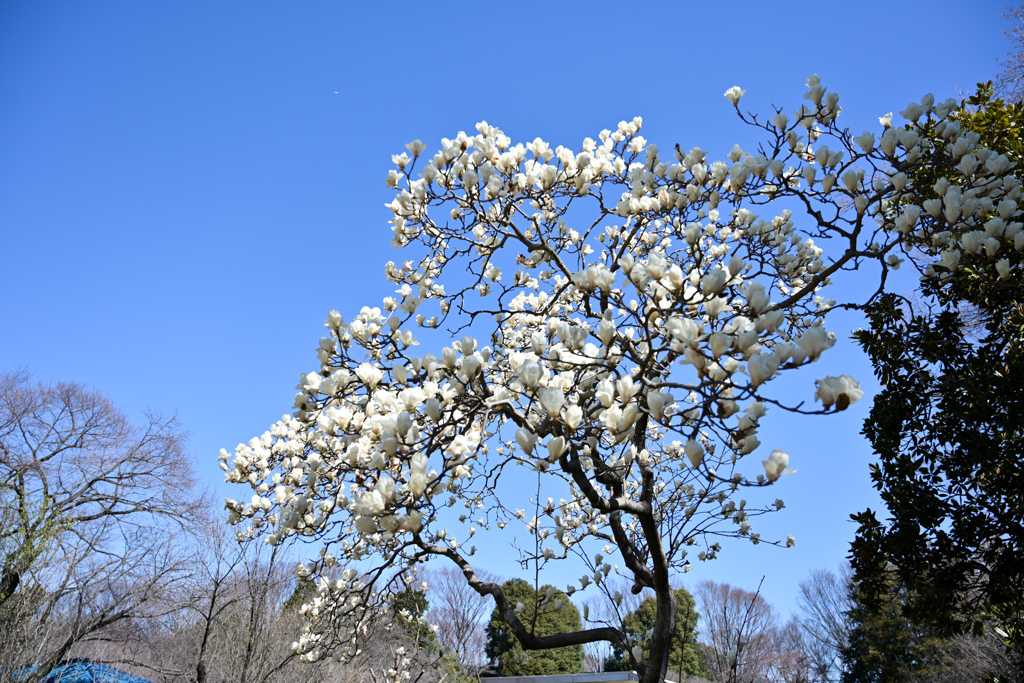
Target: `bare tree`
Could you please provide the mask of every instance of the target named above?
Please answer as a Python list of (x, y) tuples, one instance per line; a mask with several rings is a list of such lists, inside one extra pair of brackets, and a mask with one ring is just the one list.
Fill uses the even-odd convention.
[(808, 578), (800, 582), (797, 602), (800, 612), (798, 620), (805, 651), (810, 659), (816, 681), (839, 681), (842, 673), (840, 654), (847, 644), (851, 625), (847, 613), (854, 605), (851, 599), (852, 571), (848, 563), (844, 562), (840, 566), (838, 573), (827, 569), (813, 570)]
[(697, 584), (695, 595), (703, 621), (700, 638), (707, 668), (716, 682), (747, 680), (755, 676), (770, 678), (777, 660), (778, 619), (775, 609), (756, 592), (752, 592), (723, 583), (703, 580)]
[[(429, 586), (430, 608), (427, 621), (437, 626), (437, 639), (441, 648), (455, 656), (467, 671), (474, 675), (487, 664), (485, 652), (486, 639), (484, 619), (491, 613), (490, 599), (473, 590), (456, 567), (446, 566), (430, 569), (423, 574)], [(486, 581), (498, 581), (497, 577), (487, 575)]]
[(1024, 100), (1024, 5), (1018, 5), (1002, 16), (1011, 22), (1011, 26), (1004, 32), (1011, 42), (1011, 50), (1007, 53), (1007, 59), (999, 61), (1004, 70), (995, 78), (995, 85), (998, 92), (1009, 101), (1016, 102)]
[(825, 679), (818, 677), (816, 672), (815, 661), (809, 652), (805, 636), (800, 625), (798, 617), (794, 616), (785, 625), (778, 629), (776, 640), (776, 649), (772, 663), (774, 671), (771, 679), (780, 683), (824, 683)]
[(184, 439), (173, 420), (151, 414), (138, 426), (103, 396), (77, 384), (35, 385), (24, 372), (0, 376), (0, 521), (0, 662), (1, 667), (39, 664), (24, 680), (29, 683), (42, 678), (58, 663), (93, 641), (107, 639), (122, 622), (158, 619), (166, 615), (166, 597), (184, 577), (184, 564), (173, 538), (192, 522), (201, 502), (193, 492), (192, 470), (183, 448)]
[(1001, 683), (1019, 683), (1024, 680), (1024, 671), (1014, 659), (1014, 653), (1006, 648), (992, 629), (985, 629), (982, 636), (976, 637), (970, 634), (965, 634), (937, 643), (933, 651), (928, 653), (929, 665), (926, 672), (909, 671), (906, 678), (907, 683), (959, 683), (963, 681), (997, 681)]
[[(218, 681), (239, 683), (304, 682), (326, 680), (332, 668), (329, 662), (307, 667), (302, 664), (291, 646), (302, 619), (299, 611), (306, 595), (295, 589), (294, 573), (279, 550), (251, 540), (239, 539), (229, 532), (209, 534), (193, 539), (188, 581), (181, 586), (174, 603), (174, 618), (164, 623), (162, 632), (150, 637), (154, 646), (142, 660), (145, 667), (168, 683)], [(215, 519), (209, 528), (219, 528)]]

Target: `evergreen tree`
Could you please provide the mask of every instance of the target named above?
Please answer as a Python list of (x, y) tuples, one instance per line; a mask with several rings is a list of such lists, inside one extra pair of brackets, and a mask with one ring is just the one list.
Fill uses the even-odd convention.
[[(539, 651), (524, 651), (498, 612), (494, 610), (486, 630), (488, 640), (485, 652), (490, 660), (497, 663), (496, 672), (501, 676), (548, 675), (582, 673), (584, 654), (582, 645)], [(566, 595), (550, 586), (544, 586), (538, 591), (522, 579), (513, 579), (504, 583), (502, 588), (510, 604), (522, 603), (524, 607), (520, 617), (524, 625), (537, 636), (544, 636), (575, 631), (582, 628), (582, 622), (579, 612)], [(556, 609), (556, 601), (561, 601), (561, 609)], [(554, 591), (548, 596), (549, 589)]]
[(877, 592), (869, 597), (861, 585), (851, 586), (851, 597), (854, 607), (847, 613), (851, 622), (849, 641), (840, 654), (843, 664), (842, 683), (895, 683), (927, 677), (930, 659), (942, 648), (944, 642), (904, 615), (904, 608), (911, 596), (891, 579), (882, 585), (884, 594), (879, 594), (876, 586), (871, 587)]
[(390, 602), (392, 611), (398, 616), (403, 619), (410, 633), (419, 647), (428, 651), (435, 651), (438, 647), (436, 636), (424, 618), (429, 608), (429, 601), (424, 591), (416, 590), (409, 584), (404, 590), (396, 594)]
[[(678, 613), (676, 627), (672, 637), (668, 663), (668, 672), (676, 674), (678, 680), (684, 680), (684, 676), (708, 677), (707, 669), (698, 648), (696, 639), (699, 616), (693, 596), (684, 588), (679, 588), (674, 590)], [(656, 600), (651, 596), (642, 601), (635, 611), (629, 613), (623, 621), (624, 631), (632, 641), (643, 647), (645, 660), (649, 655), (649, 647), (647, 641), (647, 633), (654, 627), (656, 612)], [(605, 662), (605, 671), (627, 671), (631, 669), (626, 653), (616, 646), (612, 655)]]
[[(910, 301), (888, 293), (867, 308), (871, 328), (854, 335), (868, 353), (882, 388), (863, 430), (879, 458), (870, 473), (891, 517), (883, 523), (870, 509), (852, 517), (861, 525), (852, 547), (852, 558), (863, 599), (881, 609), (893, 580), (909, 588), (902, 605), (908, 618), (929, 623), (946, 633), (981, 632), (989, 618), (1019, 651), (1024, 651), (1024, 481), (1024, 432), (1021, 420), (1024, 398), (1024, 274), (1019, 268), (1000, 271), (996, 258), (990, 263), (955, 269), (938, 278), (923, 280), (918, 300)], [(1024, 104), (1007, 104), (995, 97), (990, 83), (981, 85), (951, 118), (987, 148), (1006, 156), (1019, 176), (1024, 165)], [(991, 163), (990, 157), (962, 160), (932, 148), (933, 159), (912, 171), (912, 184), (926, 195), (912, 199), (947, 202), (955, 167), (968, 162)], [(1021, 224), (1000, 217), (1000, 207), (993, 204), (981, 234), (1009, 237)], [(1021, 249), (1021, 235), (1017, 233), (1002, 253)]]
[(283, 611), (293, 611), (298, 612), (302, 605), (308, 602), (312, 602), (318, 593), (316, 583), (312, 581), (308, 581), (298, 580), (292, 593), (282, 605)]

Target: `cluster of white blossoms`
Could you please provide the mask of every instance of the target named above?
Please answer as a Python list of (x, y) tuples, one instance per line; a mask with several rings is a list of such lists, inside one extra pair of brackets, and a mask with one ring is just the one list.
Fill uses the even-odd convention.
[[(474, 578), (471, 561), (476, 530), (518, 529), (535, 540), (520, 560), (543, 564), (575, 556), (589, 569), (566, 593), (602, 585), (611, 571), (628, 575), (640, 587), (667, 587), (670, 572), (690, 570), (689, 547), (699, 546), (698, 560), (716, 559), (724, 536), (762, 542), (750, 520), (784, 505), (755, 506), (737, 497), (741, 489), (769, 486), (789, 471), (789, 455), (780, 448), (752, 462), (744, 458), (760, 449), (759, 427), (769, 407), (805, 412), (843, 410), (864, 394), (847, 374), (817, 381), (818, 410), (768, 394), (773, 377), (817, 361), (836, 341), (823, 324), (836, 303), (822, 294), (836, 273), (872, 266), (871, 277), (899, 267), (907, 253), (925, 253), (922, 276), (940, 279), (966, 264), (998, 280), (1018, 266), (1024, 242), (1018, 205), (1020, 189), (1005, 158), (983, 149), (948, 116), (955, 103), (935, 104), (930, 96), (904, 110), (904, 129), (883, 116), (880, 135), (837, 129), (838, 97), (811, 77), (805, 103), (790, 117), (778, 111), (767, 123), (739, 114), (768, 136), (756, 155), (735, 147), (725, 160), (711, 161), (700, 147), (663, 151), (640, 136), (640, 118), (585, 139), (577, 151), (543, 142), (515, 143), (487, 122), (444, 141), (432, 157), (418, 140), (393, 160), (392, 243), (408, 257), (385, 267), (396, 294), (348, 321), (331, 311), (317, 354), (320, 367), (300, 378), (293, 414), (221, 460), (229, 481), (252, 486), (252, 501), (228, 501), (232, 523), (244, 522), (274, 545), (296, 535), (320, 539), (323, 551), (302, 569), (320, 588), (310, 614), (357, 615), (374, 601), (373, 581), (442, 554), (461, 567), (476, 590), (493, 596), (515, 632), (519, 620), (497, 586)], [(942, 178), (931, 189), (913, 186), (914, 168), (937, 156), (956, 162), (957, 184)], [(521, 465), (556, 488), (558, 499), (531, 498), (529, 515), (512, 473)], [(352, 641), (330, 650), (314, 628), (296, 646), (306, 657), (354, 655)], [(420, 353), (417, 333), (445, 325), (457, 339), (441, 349)], [(331, 578), (355, 560), (365, 567), (362, 580)], [(357, 628), (359, 621), (334, 616), (331, 628)], [(733, 87), (725, 94), (737, 108), (744, 91)]]

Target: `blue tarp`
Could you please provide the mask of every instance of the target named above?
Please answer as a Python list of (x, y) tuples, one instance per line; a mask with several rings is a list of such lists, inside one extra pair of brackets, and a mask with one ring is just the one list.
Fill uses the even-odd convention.
[(56, 666), (48, 675), (42, 679), (44, 683), (152, 683), (146, 679), (121, 671), (105, 664), (86, 661), (72, 661)]

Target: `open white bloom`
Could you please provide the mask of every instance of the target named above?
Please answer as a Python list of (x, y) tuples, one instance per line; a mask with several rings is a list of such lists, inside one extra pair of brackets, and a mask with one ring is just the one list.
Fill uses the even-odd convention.
[(583, 419), (583, 411), (581, 407), (575, 404), (567, 407), (563, 412), (562, 417), (563, 421), (570, 431), (575, 431)]
[(861, 135), (854, 138), (854, 140), (863, 151), (870, 152), (875, 148), (875, 137), (870, 131), (864, 131)]
[(425, 150), (426, 146), (421, 140), (417, 139), (405, 145), (408, 151), (413, 154), (414, 158), (417, 157)]
[(832, 347), (835, 343), (835, 338), (827, 333), (827, 332), (822, 326), (816, 326), (809, 329), (797, 340), (797, 344), (805, 351), (808, 359), (813, 361), (817, 359), (821, 354), (825, 350)]
[(787, 475), (795, 472), (797, 470), (787, 468), (789, 464), (789, 454), (779, 449), (774, 449), (767, 459), (762, 461), (767, 477), (770, 482), (774, 482), (781, 476)]
[(652, 416), (657, 420), (661, 421), (665, 415), (665, 408), (675, 402), (672, 395), (664, 392), (656, 392), (652, 391), (647, 394), (647, 403)]
[(377, 366), (367, 363), (363, 363), (356, 369), (355, 374), (364, 384), (372, 389), (378, 385), (383, 378), (383, 373)]
[(565, 402), (564, 392), (556, 387), (546, 387), (538, 390), (538, 398), (543, 409), (551, 416), (557, 416)]
[(823, 406), (826, 410), (835, 404), (837, 411), (845, 410), (849, 405), (858, 401), (863, 397), (863, 393), (858, 382), (847, 374), (836, 377), (830, 376), (815, 382), (817, 389), (814, 398), (822, 401)]
[(746, 91), (739, 88), (739, 86), (733, 86), (726, 91), (724, 95), (733, 106), (738, 106), (738, 103)]
[(775, 375), (780, 364), (779, 358), (772, 354), (759, 354), (751, 359), (748, 364), (748, 374), (750, 378), (752, 387), (756, 387), (763, 383)]

